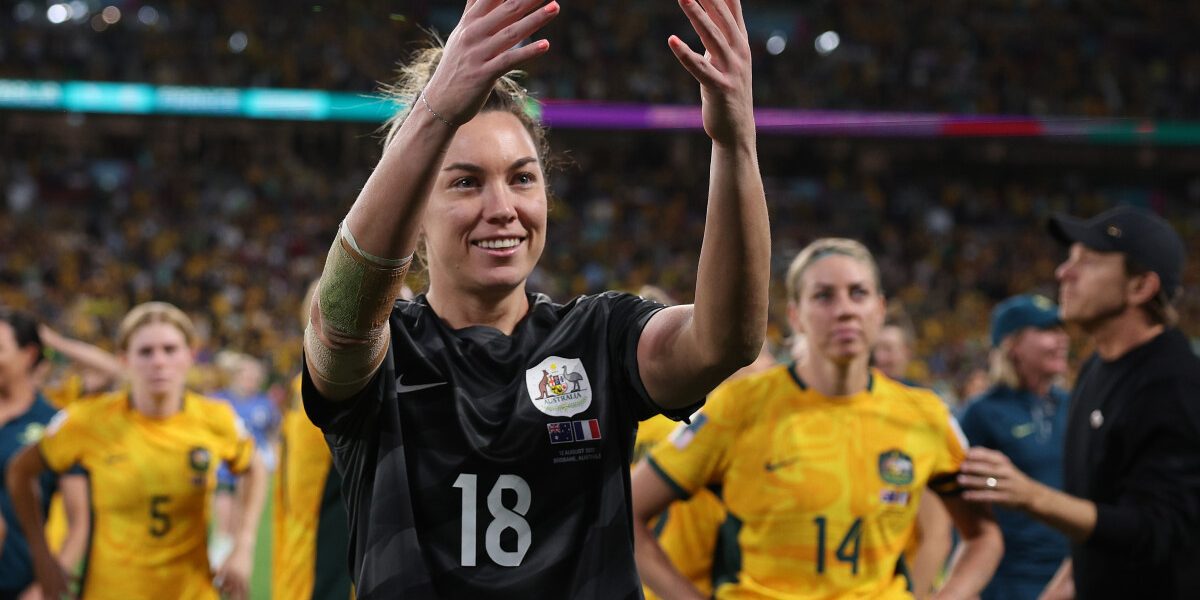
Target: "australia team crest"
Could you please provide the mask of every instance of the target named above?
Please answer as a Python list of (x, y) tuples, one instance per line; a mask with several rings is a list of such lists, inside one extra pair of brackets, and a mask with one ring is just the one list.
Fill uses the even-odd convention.
[(526, 371), (527, 391), (532, 402), (538, 410), (548, 415), (566, 417), (581, 413), (590, 407), (592, 396), (591, 386), (586, 372), (580, 359), (550, 356), (534, 367)]
[(879, 455), (878, 464), (880, 477), (887, 483), (899, 486), (906, 486), (912, 483), (914, 479), (914, 464), (910, 456), (897, 449), (893, 449)]

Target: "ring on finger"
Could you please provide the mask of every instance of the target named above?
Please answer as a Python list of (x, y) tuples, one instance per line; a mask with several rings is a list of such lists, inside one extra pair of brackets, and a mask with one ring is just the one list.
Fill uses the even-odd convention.
[(984, 483), (987, 488), (994, 489), (998, 486), (998, 482), (997, 478), (993, 477), (987, 477)]

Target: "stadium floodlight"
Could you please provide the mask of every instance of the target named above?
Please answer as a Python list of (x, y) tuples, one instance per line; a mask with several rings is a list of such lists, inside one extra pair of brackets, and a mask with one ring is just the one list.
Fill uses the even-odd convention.
[(826, 56), (835, 51), (840, 46), (840, 37), (838, 33), (831, 30), (821, 34), (814, 40), (814, 46), (819, 55)]
[(137, 14), (139, 22), (147, 26), (153, 26), (157, 24), (159, 20), (159, 13), (152, 5), (145, 5), (140, 8), (139, 9)]
[(67, 21), (71, 15), (71, 10), (68, 4), (58, 3), (52, 5), (47, 8), (46, 15), (47, 20), (53, 24), (61, 24)]
[(75, 23), (80, 23), (86, 20), (89, 14), (89, 9), (86, 3), (80, 0), (74, 0), (69, 3), (70, 17)]
[(236, 54), (240, 53), (246, 49), (248, 45), (248, 37), (243, 31), (236, 31), (228, 38), (228, 46), (231, 51)]
[(787, 43), (787, 37), (782, 31), (774, 31), (768, 38), (765, 45), (767, 52), (771, 55), (775, 56), (780, 54), (785, 50)]

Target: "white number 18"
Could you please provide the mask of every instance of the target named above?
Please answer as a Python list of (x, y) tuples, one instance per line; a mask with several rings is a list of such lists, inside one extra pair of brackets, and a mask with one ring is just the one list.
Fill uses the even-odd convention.
[[(530, 508), (531, 500), (531, 491), (527, 481), (516, 475), (504, 474), (499, 476), (487, 497), (487, 507), (493, 519), (488, 526), (485, 535), (485, 548), (489, 558), (499, 566), (514, 567), (520, 565), (531, 544), (531, 529), (529, 523), (523, 518)], [(461, 535), (461, 566), (476, 566), (477, 506), (478, 475), (462, 473), (458, 477), (452, 487), (462, 490)], [(500, 541), (501, 535), (505, 529), (512, 529), (517, 535), (517, 548), (511, 551), (502, 549)], [(502, 496), (505, 489), (516, 492), (516, 505), (510, 509), (502, 504)]]

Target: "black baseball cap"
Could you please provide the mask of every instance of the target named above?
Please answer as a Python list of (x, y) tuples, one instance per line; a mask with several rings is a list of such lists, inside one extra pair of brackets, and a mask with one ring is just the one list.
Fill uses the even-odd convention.
[(1179, 235), (1165, 219), (1147, 210), (1127, 205), (1122, 205), (1104, 212), (1090, 219), (1083, 219), (1063, 214), (1056, 215), (1049, 221), (1049, 230), (1052, 236), (1062, 243), (1068, 245), (1077, 242), (1093, 250), (1101, 252), (1119, 252), (1126, 255), (1130, 262), (1157, 274), (1168, 297), (1174, 296), (1180, 287), (1185, 259), (1185, 247)]

